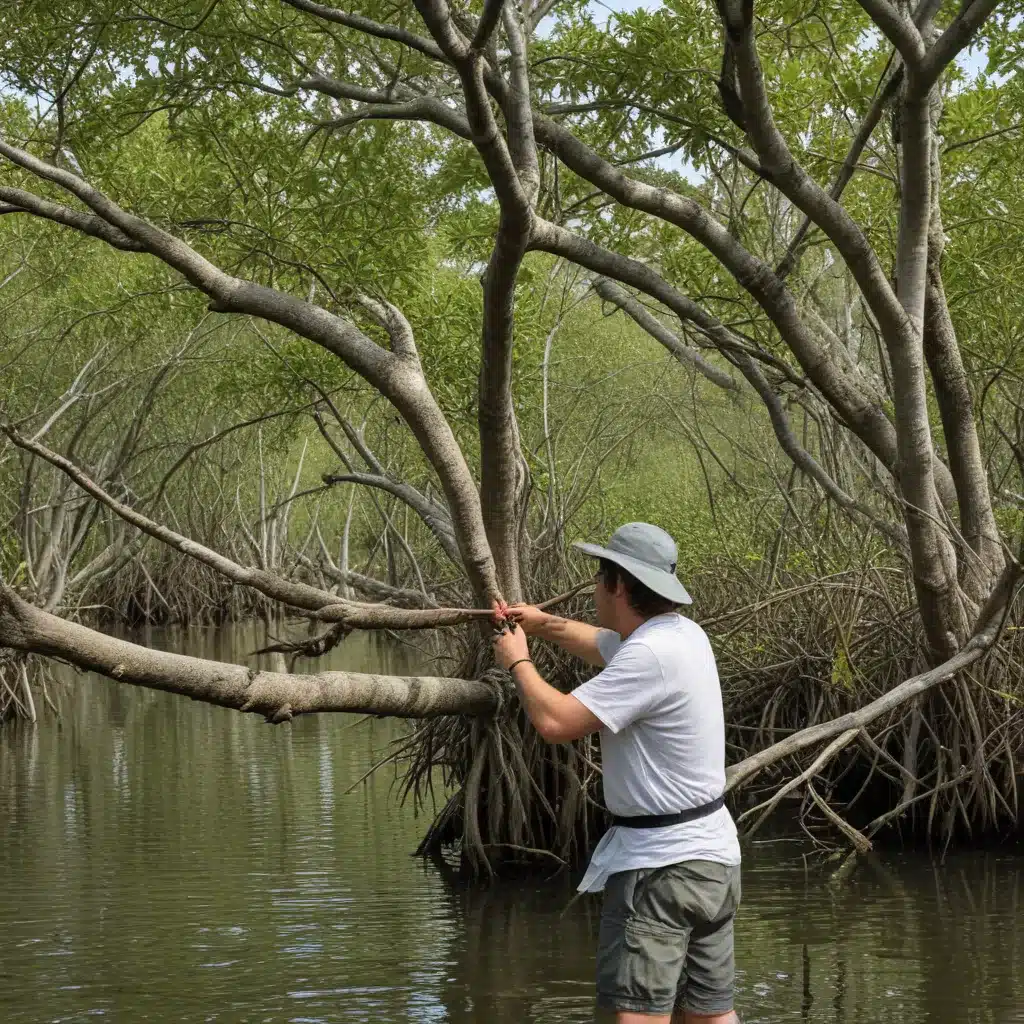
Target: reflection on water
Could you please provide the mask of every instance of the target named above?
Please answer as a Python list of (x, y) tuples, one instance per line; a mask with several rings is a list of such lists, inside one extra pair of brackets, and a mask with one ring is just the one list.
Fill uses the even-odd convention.
[[(400, 723), (324, 715), (273, 728), (254, 717), (80, 675), (67, 685), (61, 726), (7, 726), (0, 734), (0, 1021), (85, 1021), (101, 1015), (117, 1021), (316, 1022), (592, 1022), (591, 982), (598, 904), (588, 898), (567, 906), (572, 880), (515, 880), (488, 887), (458, 885), (409, 855), (427, 823), (394, 803), (389, 769), (346, 792), (405, 727)], [(818, 876), (807, 877), (791, 843), (762, 843), (747, 850), (742, 917), (738, 925), (739, 1006), (745, 1022), (1024, 1022), (1024, 857), (1010, 853), (951, 856), (941, 869), (920, 857), (894, 857), (862, 866), (845, 885), (832, 889)], [(331, 667), (398, 671), (415, 667), (409, 653), (355, 635), (331, 656)], [(261, 644), (255, 633), (187, 635), (192, 652), (230, 660)]]

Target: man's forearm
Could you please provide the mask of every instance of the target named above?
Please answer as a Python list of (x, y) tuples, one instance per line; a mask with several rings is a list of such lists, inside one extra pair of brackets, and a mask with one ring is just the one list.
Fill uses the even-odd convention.
[(523, 661), (515, 665), (512, 671), (522, 705), (533, 725), (545, 740), (552, 743), (568, 742), (594, 732), (601, 728), (601, 723), (592, 712), (571, 694), (565, 694), (553, 687), (540, 676), (532, 662)]
[(519, 693), (520, 701), (532, 724), (545, 736), (558, 720), (560, 707), (565, 695), (544, 680), (531, 662), (525, 662), (516, 666), (512, 674)]
[(538, 626), (532, 630), (533, 635), (556, 644), (569, 653), (578, 657), (595, 666), (602, 666), (606, 663), (600, 652), (597, 641), (599, 629), (589, 624), (548, 614)]

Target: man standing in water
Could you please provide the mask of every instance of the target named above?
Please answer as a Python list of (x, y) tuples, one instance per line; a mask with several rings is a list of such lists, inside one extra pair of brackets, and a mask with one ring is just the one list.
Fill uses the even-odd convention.
[[(495, 637), (496, 659), (512, 673), (523, 705), (533, 725), (549, 743), (568, 742), (594, 732), (600, 732), (605, 802), (615, 822), (596, 848), (579, 890), (605, 891), (597, 959), (598, 1005), (616, 1011), (618, 1024), (735, 1024), (733, 920), (740, 898), (740, 853), (735, 825), (723, 802), (725, 779), (724, 717), (716, 663), (707, 636), (697, 624), (676, 612), (691, 599), (675, 574), (678, 549), (669, 534), (648, 523), (628, 523), (615, 532), (606, 547), (578, 543), (583, 552), (600, 560), (594, 597), (598, 627), (560, 618), (528, 605), (497, 606), (497, 619), (521, 625)], [(526, 634), (552, 642), (603, 670), (567, 695), (544, 682), (531, 662)]]

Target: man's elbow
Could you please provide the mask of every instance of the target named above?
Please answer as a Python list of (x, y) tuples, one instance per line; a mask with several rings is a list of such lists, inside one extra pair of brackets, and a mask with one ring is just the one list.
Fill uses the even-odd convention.
[(545, 741), (551, 744), (567, 743), (576, 738), (566, 723), (561, 722), (554, 718), (547, 716), (534, 722), (535, 729)]
[(545, 741), (552, 744), (562, 744), (571, 742), (598, 731), (601, 726), (601, 722), (589, 715), (582, 719), (577, 716), (567, 716), (563, 718), (548, 715), (534, 722), (534, 726)]

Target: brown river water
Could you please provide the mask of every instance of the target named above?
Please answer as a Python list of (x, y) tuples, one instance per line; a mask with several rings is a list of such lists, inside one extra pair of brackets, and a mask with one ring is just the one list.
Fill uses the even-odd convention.
[[(62, 720), (0, 729), (0, 1023), (111, 1021), (136, 1022), (552, 1022), (594, 1021), (592, 978), (599, 905), (592, 896), (568, 906), (574, 878), (522, 878), (491, 885), (465, 884), (410, 856), (428, 821), (395, 801), (390, 767), (347, 792), (406, 727), (397, 722), (337, 715), (306, 718), (274, 728), (253, 717), (79, 674), (61, 685)], [(835, 887), (820, 869), (805, 869), (798, 843), (773, 839), (745, 847), (744, 903), (737, 923), (738, 1009), (744, 1022), (933, 1022), (1024, 1023), (1024, 850), (955, 854), (940, 862), (919, 854), (882, 854)], [(407, 650), (355, 635), (331, 656), (331, 667), (380, 671), (412, 669), (417, 661)], [(261, 642), (252, 631), (234, 630), (149, 639), (225, 660), (241, 660)]]

